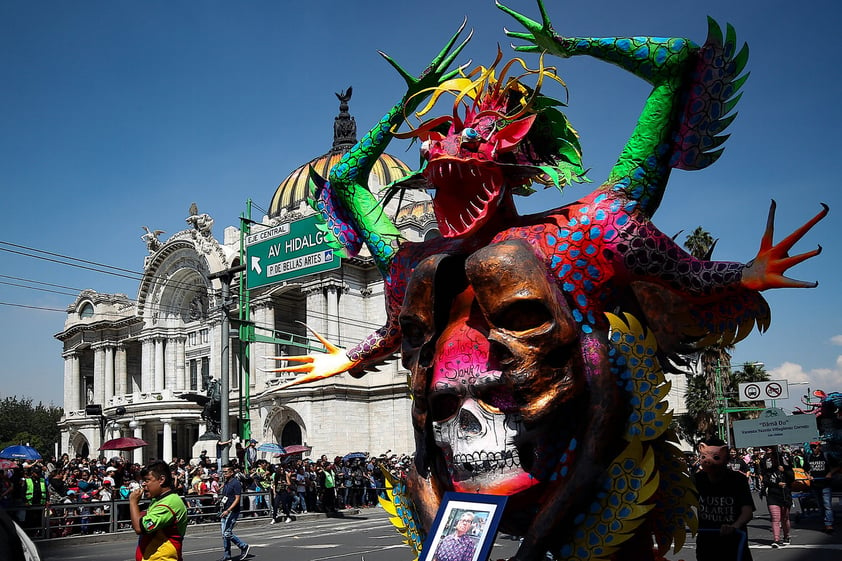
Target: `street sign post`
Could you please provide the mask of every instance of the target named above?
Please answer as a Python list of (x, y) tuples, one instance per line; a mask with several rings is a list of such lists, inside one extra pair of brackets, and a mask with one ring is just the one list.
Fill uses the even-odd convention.
[(761, 382), (746, 382), (738, 384), (739, 396), (739, 401), (744, 402), (749, 402), (767, 400), (779, 400), (788, 399), (788, 382), (785, 380), (773, 380)]
[(321, 272), (338, 269), (341, 263), (325, 240), (325, 234), (316, 227), (321, 219), (316, 215), (307, 218), (251, 234), (246, 237), (246, 246), (247, 286), (250, 290), (258, 287), (285, 281)]

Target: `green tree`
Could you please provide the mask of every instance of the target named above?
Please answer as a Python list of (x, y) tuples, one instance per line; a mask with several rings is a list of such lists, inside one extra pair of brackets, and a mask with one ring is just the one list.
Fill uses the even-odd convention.
[(698, 226), (693, 232), (686, 237), (684, 244), (685, 249), (693, 256), (700, 259), (708, 257), (716, 242), (709, 232)]
[[(732, 347), (706, 347), (688, 359), (699, 366), (699, 372), (688, 374), (685, 402), (688, 411), (679, 422), (679, 428), (684, 438), (694, 444), (706, 435), (715, 434), (718, 420), (716, 397), (714, 392), (720, 377), (723, 389), (731, 386), (730, 365)], [(710, 259), (716, 241), (710, 233), (699, 225), (694, 231), (685, 238), (684, 247), (696, 259)]]
[(26, 443), (35, 448), (44, 457), (52, 455), (55, 445), (60, 439), (60, 431), (58, 424), (63, 414), (63, 409), (50, 404), (46, 405), (40, 402), (34, 406), (31, 398), (19, 398), (15, 396), (8, 396), (0, 399), (0, 449), (10, 445)]

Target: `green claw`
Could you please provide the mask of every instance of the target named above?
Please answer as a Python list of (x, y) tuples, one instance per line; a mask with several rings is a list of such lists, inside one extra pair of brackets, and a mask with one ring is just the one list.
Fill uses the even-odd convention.
[(518, 46), (512, 45), (513, 49), (518, 52), (537, 53), (544, 52), (541, 48), (535, 45), (530, 45)]
[(465, 67), (463, 66), (447, 73), (447, 69), (472, 38), (473, 29), (468, 35), (454, 50), (450, 52), (466, 25), (468, 19), (465, 18), (457, 31), (449, 40), (445, 46), (432, 61), (428, 67), (416, 78), (410, 74), (389, 56), (382, 51), (378, 51), (381, 56), (400, 74), (407, 84), (408, 88), (408, 95), (413, 95), (426, 89), (434, 87), (457, 75)]
[(538, 5), (541, 16), (541, 22), (536, 21), (507, 7), (496, 0), (497, 7), (512, 17), (529, 32), (515, 32), (504, 29), (507, 36), (535, 44), (526, 46), (514, 46), (515, 51), (526, 52), (535, 52), (546, 51), (562, 57), (570, 56), (564, 50), (558, 36), (554, 30), (542, 0), (538, 0)]
[[(527, 29), (534, 30), (541, 30), (541, 24), (524, 15), (509, 8), (501, 3), (497, 0), (495, 0), (496, 5), (498, 8), (512, 17)], [(539, 0), (539, 6), (541, 6), (542, 13), (544, 13), (542, 4)]]
[(507, 36), (515, 39), (530, 40), (533, 38), (532, 34), (520, 32), (514, 32), (504, 29), (505, 33)]

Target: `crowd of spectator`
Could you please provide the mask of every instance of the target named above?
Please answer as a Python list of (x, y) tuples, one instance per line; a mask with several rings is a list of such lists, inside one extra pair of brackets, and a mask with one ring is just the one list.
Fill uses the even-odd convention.
[[(727, 463), (728, 468), (743, 475), (747, 478), (751, 491), (756, 492), (760, 500), (766, 502), (771, 522), (773, 548), (783, 547), (790, 543), (791, 512), (794, 502), (798, 498), (801, 512), (814, 510), (822, 517), (823, 529), (826, 533), (833, 533), (835, 520), (832, 499), (833, 492), (842, 492), (842, 467), (827, 458), (822, 448), (822, 442), (809, 442), (804, 446), (769, 446), (753, 448), (730, 448)], [(687, 459), (693, 473), (699, 470), (699, 457), (692, 455)]]
[[(132, 491), (140, 486), (142, 465), (132, 462), (122, 455), (109, 458), (71, 458), (65, 455), (29, 462), (18, 462), (17, 466), (0, 470), (0, 507), (29, 532), (38, 537), (44, 525), (44, 516), (50, 516), (50, 537), (108, 532), (116, 508), (117, 529), (129, 527), (128, 498)], [(304, 458), (302, 454), (282, 455), (274, 454), (268, 459), (245, 458), (254, 443), (249, 443), (242, 454), (233, 453), (230, 459), (245, 490), (245, 516), (271, 516), (273, 521), (291, 522), (294, 515), (310, 512), (332, 513), (344, 508), (365, 508), (377, 505), (377, 496), (385, 487), (384, 470), (398, 477), (408, 468), (411, 460), (410, 456), (386, 453), (378, 455), (359, 452), (334, 457)], [(203, 452), (197, 459), (173, 458), (169, 464), (175, 484), (174, 490), (185, 499), (193, 523), (215, 520), (221, 475), (221, 462)]]

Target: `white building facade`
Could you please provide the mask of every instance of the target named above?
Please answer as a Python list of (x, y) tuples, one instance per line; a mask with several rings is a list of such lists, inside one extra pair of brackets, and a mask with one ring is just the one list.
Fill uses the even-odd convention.
[[(210, 379), (219, 380), (223, 370), (222, 282), (216, 275), (240, 265), (240, 229), (227, 227), (220, 241), (213, 234), (214, 219), (193, 206), (187, 218), (188, 227), (162, 242), (157, 231), (147, 231), (143, 276), (134, 301), (125, 295), (84, 290), (68, 308), (64, 329), (55, 336), (63, 343), (65, 415), (61, 422), (61, 450), (70, 454), (114, 456), (119, 452), (98, 452), (101, 442), (125, 435), (144, 439), (149, 445), (123, 453), (136, 462), (197, 456), (202, 449), (215, 456), (215, 441), (199, 440), (206, 432), (201, 406), (179, 396), (204, 396)], [(242, 419), (249, 418), (252, 439), (284, 445), (301, 444), (312, 447), (312, 454), (340, 455), (354, 451), (410, 453), (414, 447), (406, 371), (393, 359), (380, 370), (357, 379), (347, 374), (277, 392), (270, 391), (295, 375), (267, 372), (283, 363), (266, 357), (307, 353), (313, 342), (303, 323), (326, 336), (332, 343), (349, 348), (386, 322), (382, 279), (368, 254), (342, 260), (342, 268), (252, 290), (244, 301), (257, 333), (277, 340), (242, 344), (235, 326), (229, 340), (228, 388), (229, 426), (232, 432), (242, 431)], [(309, 165), (324, 175), (355, 140), (355, 126), (347, 111), (347, 95), (336, 119), (333, 150), (293, 171), (275, 191), (268, 214), (251, 232), (302, 218), (313, 213), (305, 203)], [(418, 192), (386, 208), (408, 240), (417, 241), (437, 235), (430, 197)], [(384, 153), (371, 174), (370, 187), (374, 192), (410, 171), (407, 165)], [(236, 321), (240, 302), (239, 278), (236, 274), (228, 289), (233, 300), (228, 317)], [(103, 416), (86, 414), (87, 405), (101, 405)]]

